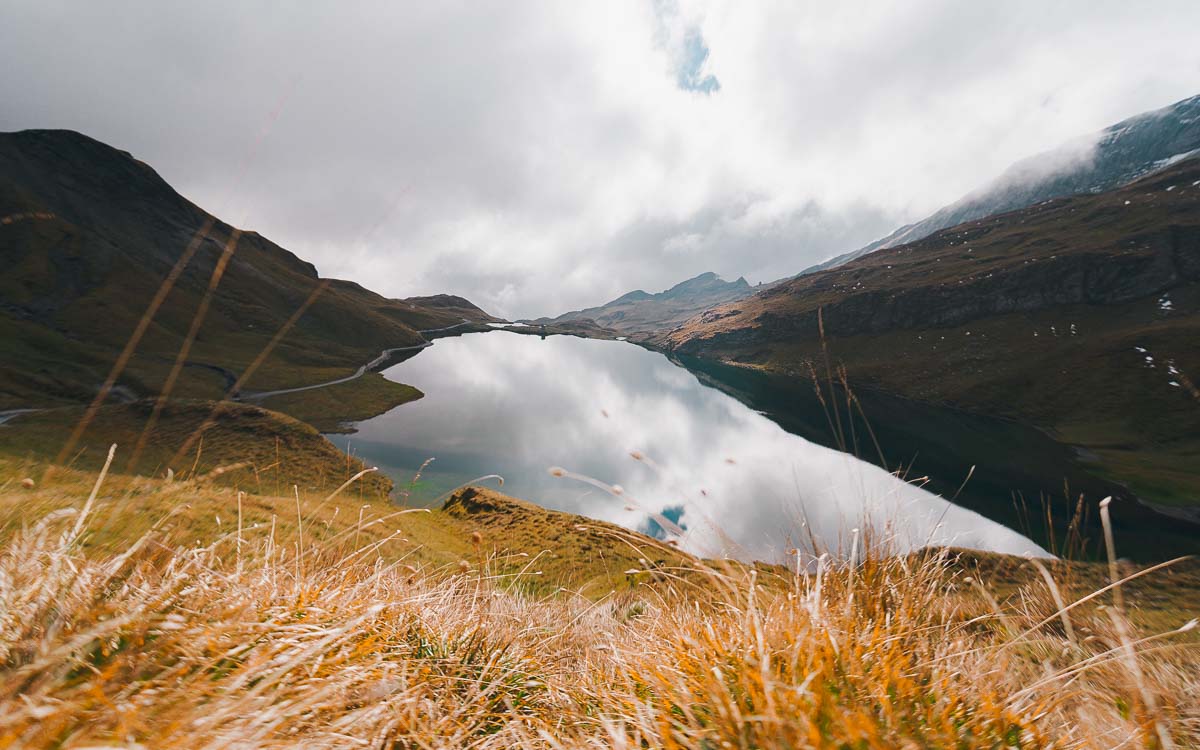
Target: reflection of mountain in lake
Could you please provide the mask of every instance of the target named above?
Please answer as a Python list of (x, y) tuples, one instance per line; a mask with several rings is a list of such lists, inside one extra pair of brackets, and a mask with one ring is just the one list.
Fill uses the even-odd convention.
[[(1056, 540), (1064, 540), (1081, 494), (1088, 509), (1107, 496), (1113, 496), (1113, 519), (1123, 556), (1146, 560), (1159, 560), (1200, 551), (1197, 525), (1164, 514), (1131, 498), (1126, 488), (1095, 475), (1093, 459), (1054, 440), (1042, 432), (1021, 423), (930, 405), (863, 388), (855, 391), (856, 408), (847, 410), (844, 391), (821, 385), (825, 404), (837, 403), (840, 419), (817, 398), (812, 379), (783, 376), (689, 356), (672, 356), (673, 361), (693, 372), (703, 384), (722, 390), (795, 434), (823, 445), (849, 451), (870, 462), (893, 470), (900, 468), (909, 479), (928, 477), (925, 487), (1006, 526), (1019, 530), (1042, 544), (1049, 544), (1046, 516), (1048, 506)], [(1087, 510), (1082, 520), (1094, 553), (1100, 553), (1101, 530), (1097, 513)]]

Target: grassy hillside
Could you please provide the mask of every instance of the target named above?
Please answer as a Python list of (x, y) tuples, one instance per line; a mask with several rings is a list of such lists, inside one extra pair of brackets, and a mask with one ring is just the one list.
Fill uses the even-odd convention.
[(1105, 583), (1103, 567), (1057, 565), (1043, 573), (1017, 560), (940, 551), (899, 559), (869, 555), (854, 567), (827, 562), (808, 574), (702, 562), (631, 531), (546, 511), (480, 488), (460, 492), (439, 512), (410, 511), (340, 493), (246, 496), (213, 484), (112, 476), (64, 469), (30, 487), (20, 480), (30, 465), (3, 463), (0, 474), (0, 743), (14, 747), (347, 747), (648, 747), (837, 748), (956, 747), (1187, 747), (1200, 741), (1200, 685), (1192, 665), (1198, 641), (1187, 621), (1200, 606), (1200, 571), (1186, 563), (1140, 574), (1126, 568), (1120, 596), (1093, 588)]
[[(346, 376), (387, 348), (423, 343), (421, 331), (492, 318), (463, 299), (446, 295), (399, 300), (387, 299), (348, 281), (319, 278), (315, 267), (256, 233), (233, 228), (180, 196), (148, 166), (111, 147), (70, 131), (24, 131), (0, 134), (0, 258), (6, 266), (0, 281), (0, 409), (85, 402), (92, 398), (125, 345), (136, 340), (137, 350), (118, 380), (119, 392), (146, 397), (163, 391), (177, 358), (186, 363), (178, 373), (175, 394), (196, 398), (216, 398), (241, 377), (240, 389), (266, 390), (299, 386)], [(376, 396), (348, 387), (346, 396), (364, 396), (349, 411), (359, 410)], [(149, 308), (156, 312), (138, 340), (139, 322)]]
[(386, 412), (395, 407), (423, 397), (422, 392), (417, 388), (390, 380), (377, 372), (368, 372), (358, 379), (318, 389), (274, 396), (255, 401), (273, 410), (282, 412), (308, 423), (325, 433), (338, 433), (352, 429), (347, 423), (361, 421)]
[(674, 350), (807, 377), (823, 356), (822, 328), (833, 355), (845, 364), (853, 380), (914, 399), (1020, 420), (1038, 427), (1094, 457), (1093, 470), (1133, 488), (1141, 497), (1161, 506), (1194, 507), (1200, 503), (1200, 441), (1200, 394), (1194, 384), (1200, 365), (1200, 209), (1200, 160), (1193, 159), (1114, 192), (1061, 199), (948, 229), (911, 244), (879, 251), (838, 269), (797, 278), (749, 298), (708, 311), (651, 343)]

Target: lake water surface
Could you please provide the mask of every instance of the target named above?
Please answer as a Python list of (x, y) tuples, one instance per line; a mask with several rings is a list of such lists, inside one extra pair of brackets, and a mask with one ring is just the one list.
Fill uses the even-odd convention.
[[(727, 393), (701, 383), (694, 374), (658, 354), (627, 343), (556, 336), (546, 338), (499, 331), (444, 339), (385, 371), (387, 378), (417, 386), (426, 397), (357, 425), (358, 433), (329, 437), (389, 474), (403, 490), (426, 458), (434, 458), (412, 490), (410, 505), (428, 504), (457, 485), (487, 473), (504, 476), (504, 492), (553, 509), (573, 512), (662, 536), (668, 533), (653, 519), (660, 514), (686, 530), (680, 545), (694, 553), (782, 561), (795, 549), (849, 553), (855, 535), (871, 531), (900, 552), (936, 543), (1020, 554), (1044, 554), (1044, 550), (1017, 532), (899, 479), (883, 469), (794, 435)], [(575, 478), (551, 475), (553, 466), (621, 488), (617, 495)]]

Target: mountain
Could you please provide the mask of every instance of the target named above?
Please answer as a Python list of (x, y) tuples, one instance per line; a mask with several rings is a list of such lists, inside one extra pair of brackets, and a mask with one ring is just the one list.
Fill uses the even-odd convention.
[(302, 385), (344, 375), (379, 355), (383, 348), (420, 345), (427, 339), (419, 331), (493, 319), (463, 298), (445, 296), (390, 300), (349, 281), (321, 278), (312, 264), (252, 231), (238, 231), (181, 196), (150, 167), (130, 155), (74, 131), (32, 130), (0, 134), (0, 329), (0, 410), (90, 400), (166, 277), (193, 249), (118, 385), (130, 397), (158, 393), (227, 249), (231, 250), (178, 384), (177, 393), (208, 398), (219, 396), (232, 378), (243, 371), (316, 291), (323, 288), (247, 384), (262, 389)]
[(640, 290), (630, 292), (601, 306), (565, 313), (555, 318), (542, 318), (532, 322), (547, 325), (592, 322), (601, 327), (623, 334), (647, 333), (673, 328), (698, 313), (713, 306), (747, 297), (755, 290), (742, 276), (732, 282), (725, 282), (716, 273), (706, 272), (678, 284), (665, 291), (653, 294)]
[(1159, 169), (1200, 152), (1200, 99), (1198, 95), (1163, 108), (1137, 115), (1109, 127), (1094, 136), (1083, 138), (1016, 163), (990, 184), (918, 222), (901, 227), (891, 234), (866, 246), (806, 269), (803, 274), (836, 267), (880, 249), (917, 241), (940, 230), (980, 218), (1029, 206), (1050, 199), (1081, 193), (1099, 193), (1119, 187)]
[(1080, 449), (1096, 472), (1131, 487), (1140, 497), (1170, 512), (1200, 519), (1200, 353), (1200, 158), (1190, 158), (1114, 191), (1060, 198), (939, 231), (921, 240), (878, 251), (837, 268), (799, 276), (747, 298), (708, 310), (651, 341), (657, 347), (807, 377), (812, 363), (822, 361), (825, 342), (855, 382), (910, 398), (1020, 420)]

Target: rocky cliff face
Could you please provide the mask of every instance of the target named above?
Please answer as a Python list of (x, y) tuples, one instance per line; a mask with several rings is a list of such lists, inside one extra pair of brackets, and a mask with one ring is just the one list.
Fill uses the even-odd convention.
[[(1034, 312), (1069, 305), (1118, 305), (1165, 293), (1182, 284), (1200, 282), (1200, 227), (1169, 227), (1159, 232), (1131, 239), (1139, 252), (1113, 255), (1099, 252), (1057, 256), (1038, 264), (1023, 264), (1004, 274), (975, 279), (972, 283), (899, 290), (866, 290), (821, 308), (827, 334), (845, 336), (898, 330), (955, 327), (983, 318), (1017, 312)], [(817, 310), (807, 309), (791, 313), (761, 312), (756, 319), (758, 326), (727, 332), (708, 340), (686, 338), (677, 348), (684, 353), (701, 352), (724, 341), (767, 343), (808, 336), (817, 328)], [(700, 323), (714, 323), (735, 314), (729, 307), (719, 307), (701, 314)]]
[(841, 268), (797, 278), (747, 299), (706, 311), (660, 341), (684, 353), (717, 352), (723, 345), (765, 344), (815, 337), (820, 308), (827, 334), (845, 336), (909, 329), (952, 327), (989, 317), (1075, 305), (1119, 305), (1166, 293), (1179, 286), (1200, 281), (1200, 183), (1200, 159), (1193, 159), (1116, 192), (1064, 199), (947, 229), (918, 242), (883, 250)]

